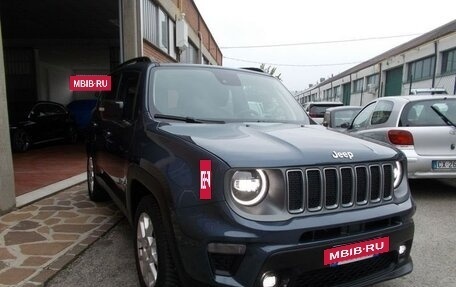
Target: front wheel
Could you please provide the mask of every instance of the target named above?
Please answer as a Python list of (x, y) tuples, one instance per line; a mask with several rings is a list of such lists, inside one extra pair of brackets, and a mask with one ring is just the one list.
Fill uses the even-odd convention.
[(141, 286), (151, 287), (158, 286), (180, 286), (178, 278), (170, 252), (162, 217), (156, 201), (153, 196), (146, 196), (140, 202), (135, 215), (136, 238), (135, 243), (135, 257), (137, 270)]

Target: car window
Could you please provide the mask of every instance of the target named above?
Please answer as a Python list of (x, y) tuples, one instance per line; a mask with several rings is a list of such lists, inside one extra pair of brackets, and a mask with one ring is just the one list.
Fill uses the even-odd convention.
[(340, 128), (342, 124), (346, 123), (350, 123), (353, 118), (358, 112), (359, 110), (357, 109), (355, 110), (343, 110), (334, 112), (334, 123), (331, 125), (337, 128)]
[(358, 129), (366, 127), (369, 123), (369, 119), (371, 118), (371, 115), (375, 107), (376, 102), (373, 102), (367, 106), (357, 115), (353, 121), (351, 129)]
[(308, 118), (303, 109), (284, 86), (276, 79), (266, 75), (242, 71), (236, 71), (225, 69), (217, 69), (201, 67), (176, 68), (172, 67), (162, 67), (154, 69), (150, 83), (153, 109), (162, 114), (184, 117), (193, 117), (199, 119), (231, 121), (239, 121), (250, 120), (262, 122), (275, 122), (290, 121), (304, 123), (309, 123)]
[(330, 106), (322, 106), (314, 105), (310, 107), (309, 112), (309, 113), (311, 117), (315, 117), (322, 118), (323, 117), (326, 110)]
[(389, 118), (391, 114), (393, 107), (393, 102), (384, 100), (386, 101), (379, 101), (375, 107), (374, 111), (373, 112), (371, 120), (371, 124), (374, 125), (382, 124), (388, 121)]
[(136, 102), (138, 85), (139, 81), (140, 73), (138, 72), (123, 72), (120, 84), (118, 94), (116, 98), (117, 101), (123, 102), (123, 108), (122, 119), (128, 121), (133, 120), (134, 116), (134, 109)]
[(432, 109), (432, 106), (436, 108), (452, 122), (456, 123), (456, 99), (443, 99), (441, 100), (432, 100), (418, 101), (412, 102), (405, 106), (402, 113), (400, 123), (401, 126), (445, 126), (446, 124), (444, 120)]
[(328, 108), (334, 107), (341, 106), (341, 104), (313, 104), (309, 106), (308, 110), (307, 110), (310, 116), (316, 118), (323, 118), (325, 113)]
[(109, 108), (112, 107), (115, 103), (119, 84), (120, 76), (119, 72), (111, 75), (111, 90), (109, 91), (102, 91), (99, 96), (99, 109), (101, 116), (103, 120), (109, 120), (113, 118), (119, 118), (118, 111), (115, 110), (117, 109), (113, 109)]

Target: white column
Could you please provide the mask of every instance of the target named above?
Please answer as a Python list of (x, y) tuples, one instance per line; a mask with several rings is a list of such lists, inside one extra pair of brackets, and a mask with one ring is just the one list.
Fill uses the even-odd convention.
[(7, 101), (6, 90), (6, 84), (4, 64), (2, 35), (1, 32), (1, 20), (0, 22), (0, 130), (1, 134), (0, 139), (0, 215), (7, 212), (16, 207), (15, 198), (14, 175), (10, 142)]
[(137, 57), (141, 55), (138, 50), (140, 49), (139, 41), (142, 41), (142, 39), (138, 39), (138, 29), (142, 28), (138, 26), (138, 19), (140, 11), (137, 10), (137, 4), (135, 0), (122, 0), (121, 5), (122, 9), (120, 12), (122, 21), (120, 21), (121, 25), (120, 27), (122, 35), (121, 42), (123, 54), (123, 62), (132, 58)]

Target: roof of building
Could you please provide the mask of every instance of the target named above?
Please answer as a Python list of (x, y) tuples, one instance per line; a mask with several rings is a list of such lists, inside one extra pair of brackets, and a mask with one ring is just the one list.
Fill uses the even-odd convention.
[(324, 81), (319, 84), (314, 86), (307, 90), (312, 90), (333, 81), (344, 77), (352, 73), (363, 69), (376, 64), (384, 60), (419, 46), (426, 43), (442, 37), (449, 34), (456, 32), (456, 19), (450, 22), (433, 30), (415, 38), (405, 43), (395, 47), (383, 53), (353, 67), (339, 74)]

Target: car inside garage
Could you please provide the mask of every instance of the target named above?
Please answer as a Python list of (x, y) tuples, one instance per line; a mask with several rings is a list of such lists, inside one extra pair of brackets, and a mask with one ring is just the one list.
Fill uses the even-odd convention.
[[(53, 0), (36, 1), (32, 0), (10, 1), (0, 0), (0, 16), (6, 88), (6, 95), (10, 127), (17, 119), (31, 116), (29, 107), (41, 101), (55, 102), (66, 108), (70, 103), (95, 99), (95, 92), (72, 92), (69, 88), (69, 78), (73, 75), (88, 75), (107, 74), (110, 69), (118, 64), (121, 58), (121, 30), (120, 1), (101, 0), (97, 1), (85, 0), (71, 0), (67, 1)], [(13, 163), (16, 186), (16, 195), (25, 193), (86, 171), (83, 139), (69, 144), (66, 140), (47, 142), (46, 139), (25, 152), (13, 152)], [(79, 108), (74, 116), (80, 118), (85, 108)], [(14, 138), (14, 131), (10, 130), (10, 137)]]

